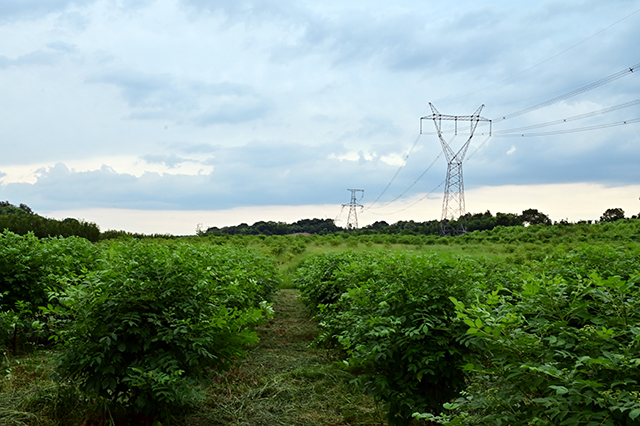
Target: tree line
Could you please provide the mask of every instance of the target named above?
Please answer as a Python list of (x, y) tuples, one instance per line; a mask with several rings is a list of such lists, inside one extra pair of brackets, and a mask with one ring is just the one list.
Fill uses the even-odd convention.
[[(272, 221), (260, 221), (250, 225), (243, 223), (239, 225), (222, 227), (210, 227), (200, 235), (267, 235), (315, 234), (322, 235), (345, 232), (358, 235), (381, 234), (440, 235), (442, 222), (438, 220), (418, 222), (412, 220), (406, 221), (400, 221), (390, 224), (385, 221), (379, 221), (358, 229), (348, 229), (338, 227), (332, 219), (304, 219), (290, 224)], [(483, 213), (468, 213), (456, 220), (447, 224), (452, 227), (457, 227), (464, 223), (467, 232), (491, 230), (499, 226), (507, 227), (514, 226), (543, 225), (553, 225), (554, 223), (548, 215), (536, 209), (531, 208), (524, 211), (520, 214), (498, 212), (494, 215), (488, 210)], [(599, 222), (614, 222), (625, 218), (625, 214), (622, 208), (611, 208), (606, 210), (600, 218)], [(567, 220), (562, 220), (554, 224), (569, 224)], [(637, 219), (639, 215), (634, 215), (630, 219)], [(592, 223), (592, 221), (582, 221), (579, 223)]]
[(289, 224), (283, 222), (267, 221), (259, 221), (251, 225), (244, 223), (234, 226), (228, 226), (220, 228), (216, 227), (211, 227), (206, 230), (204, 234), (209, 235), (286, 235), (303, 233), (325, 235), (339, 232), (345, 229), (338, 227), (332, 219), (319, 219), (303, 219), (293, 223)]
[(20, 235), (24, 235), (30, 232), (39, 238), (54, 237), (58, 236), (63, 237), (77, 236), (82, 237), (94, 242), (100, 240), (100, 231), (97, 224), (73, 218), (68, 218), (60, 220), (44, 217), (33, 212), (31, 208), (25, 204), (21, 204), (16, 206), (7, 201), (0, 201), (0, 231), (4, 230), (8, 230)]
[[(411, 220), (390, 224), (385, 221), (379, 221), (358, 229), (347, 229), (337, 226), (334, 219), (301, 219), (290, 224), (278, 221), (259, 221), (251, 225), (244, 223), (235, 226), (213, 227), (196, 233), (201, 236), (246, 235), (263, 235), (267, 236), (278, 235), (308, 234), (323, 235), (345, 233), (357, 235), (386, 234), (419, 235), (440, 235), (443, 223), (439, 220), (419, 222)], [(59, 220), (40, 216), (25, 204), (14, 205), (7, 201), (0, 201), (0, 230), (8, 230), (22, 236), (32, 231), (38, 238), (79, 236), (94, 242), (101, 240), (124, 238), (176, 238), (168, 234), (156, 234), (150, 235), (111, 230), (101, 232), (97, 224), (73, 218)], [(464, 224), (467, 232), (491, 230), (499, 226), (503, 227), (537, 225), (553, 225), (554, 223), (547, 214), (532, 208), (524, 211), (520, 214), (498, 212), (494, 215), (488, 210), (483, 213), (468, 213), (456, 220), (448, 222), (447, 226), (457, 228)], [(625, 211), (620, 208), (609, 208), (601, 216), (599, 222), (614, 222), (625, 218)], [(565, 219), (554, 224), (570, 224)], [(639, 214), (630, 217), (631, 220), (640, 218)], [(584, 223), (592, 223), (592, 221), (580, 221)]]

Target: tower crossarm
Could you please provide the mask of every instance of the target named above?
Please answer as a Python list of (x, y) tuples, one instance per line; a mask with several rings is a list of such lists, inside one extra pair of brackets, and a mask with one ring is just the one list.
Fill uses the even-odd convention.
[(422, 134), (422, 120), (433, 120), (439, 135), (442, 131), (441, 122), (442, 120), (455, 122), (455, 132), (457, 135), (457, 122), (470, 122), (470, 132), (473, 133), (480, 122), (487, 122), (492, 126), (492, 120), (479, 116), (484, 106), (484, 104), (479, 107), (472, 115), (446, 115), (439, 113), (437, 109), (430, 102), (429, 104), (433, 114), (425, 116), (420, 118), (420, 131)]
[[(429, 104), (433, 114), (420, 118), (420, 131), (422, 134), (422, 120), (433, 120), (444, 153), (448, 163), (453, 162), (461, 163), (463, 161), (474, 133), (477, 127), (480, 122), (488, 122), (491, 126), (492, 120), (479, 116), (485, 105), (481, 105), (472, 115), (444, 115), (439, 112), (431, 102)], [(458, 122), (470, 122), (470, 136), (457, 153), (453, 150), (443, 137), (442, 126), (442, 120), (455, 122), (455, 135), (458, 131)]]

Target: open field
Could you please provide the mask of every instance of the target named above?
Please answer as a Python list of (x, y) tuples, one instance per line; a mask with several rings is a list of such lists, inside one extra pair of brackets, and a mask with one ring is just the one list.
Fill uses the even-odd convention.
[[(75, 238), (47, 240), (4, 234), (2, 250), (4, 296), (0, 406), (0, 425), (150, 424), (231, 425), (334, 425), (435, 424), (528, 424), (536, 417), (535, 424), (604, 425), (637, 425), (640, 412), (635, 366), (640, 355), (638, 287), (640, 283), (640, 221), (633, 220), (594, 227), (540, 227), (501, 229), (449, 239), (406, 235), (231, 237), (104, 241), (98, 244)], [(136, 319), (122, 321), (134, 314), (155, 324), (149, 335)], [(200, 346), (187, 361), (183, 355), (195, 342)], [(135, 345), (146, 338), (151, 351)], [(145, 362), (164, 352), (164, 361)], [(457, 400), (458, 391), (465, 390), (468, 399)], [(448, 353), (433, 352), (434, 342)], [(480, 355), (488, 351), (494, 354), (489, 360)], [(426, 389), (440, 389), (436, 398)], [(437, 380), (439, 370), (448, 378)]]

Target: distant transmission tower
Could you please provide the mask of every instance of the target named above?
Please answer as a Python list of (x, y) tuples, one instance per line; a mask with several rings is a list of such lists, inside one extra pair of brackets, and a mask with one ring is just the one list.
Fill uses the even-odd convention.
[[(447, 162), (447, 173), (441, 220), (441, 228), (440, 233), (442, 236), (449, 235), (456, 235), (466, 232), (466, 224), (460, 220), (457, 226), (453, 226), (449, 223), (465, 215), (465, 206), (462, 164), (472, 138), (479, 122), (482, 121), (488, 122), (491, 126), (491, 120), (479, 116), (484, 105), (481, 105), (471, 116), (463, 116), (441, 115), (431, 103), (429, 103), (432, 113), (430, 116), (421, 117), (421, 134), (422, 132), (422, 119), (433, 119)], [(457, 136), (458, 128), (458, 121), (470, 121), (470, 133), (468, 139), (456, 153), (445, 140), (442, 133), (442, 120), (447, 120), (454, 121), (455, 125), (455, 133)]]
[(347, 206), (350, 208), (347, 221), (346, 229), (358, 229), (357, 214), (357, 207), (363, 208), (363, 205), (358, 204), (357, 196), (357, 192), (361, 192), (364, 193), (364, 190), (360, 189), (348, 189), (348, 191), (351, 191), (351, 200), (349, 204), (342, 204), (343, 208)]

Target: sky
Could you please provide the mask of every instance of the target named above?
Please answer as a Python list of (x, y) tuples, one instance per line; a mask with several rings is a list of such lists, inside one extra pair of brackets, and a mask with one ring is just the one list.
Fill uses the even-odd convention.
[(496, 1), (415, 1), (158, 0), (2, 0), (0, 10), (0, 200), (26, 204), (39, 214), (55, 218), (74, 217), (99, 224), (101, 230), (120, 229), (132, 232), (194, 234), (196, 229), (267, 220), (290, 222), (305, 218), (331, 218), (346, 227), (352, 189), (358, 189), (358, 225), (381, 221), (440, 219), (448, 164), (434, 124), (430, 102), (444, 116), (470, 116), (483, 105), (480, 115), (493, 123), (481, 122), (471, 136), (469, 122), (460, 119), (456, 136), (453, 121), (442, 121), (443, 140), (455, 153), (472, 137), (463, 163), (466, 211), (519, 213), (526, 208), (537, 208), (556, 220), (596, 220), (607, 208), (622, 207), (628, 216), (640, 212), (640, 70), (640, 2), (628, 0)]

